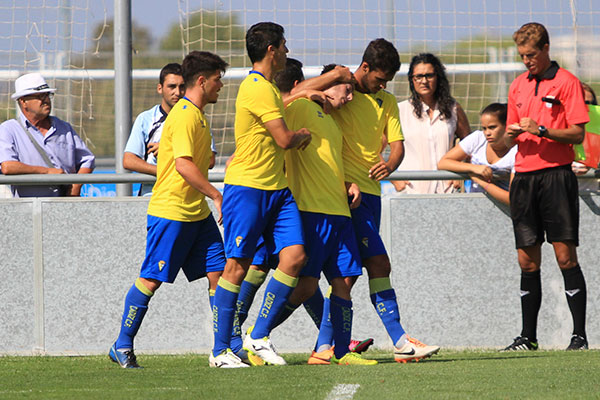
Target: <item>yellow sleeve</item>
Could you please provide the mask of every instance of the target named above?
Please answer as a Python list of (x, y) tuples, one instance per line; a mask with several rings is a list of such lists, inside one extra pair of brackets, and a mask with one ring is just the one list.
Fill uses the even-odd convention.
[[(172, 135), (173, 155), (174, 159), (182, 157), (193, 157), (194, 141), (194, 133), (197, 129), (197, 123), (199, 123), (196, 118), (186, 118), (183, 117), (174, 119), (174, 122), (171, 127), (172, 131)], [(192, 112), (192, 110), (183, 109), (182, 112)]]
[(258, 91), (256, 92), (247, 92), (248, 108), (252, 114), (253, 114), (264, 123), (280, 118), (284, 118), (283, 103), (276, 87), (268, 82), (265, 82), (257, 87)]

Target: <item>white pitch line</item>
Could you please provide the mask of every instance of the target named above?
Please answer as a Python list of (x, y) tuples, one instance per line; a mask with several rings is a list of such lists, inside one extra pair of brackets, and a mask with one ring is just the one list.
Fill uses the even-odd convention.
[(359, 384), (337, 384), (328, 395), (325, 400), (351, 400), (356, 392), (360, 386)]

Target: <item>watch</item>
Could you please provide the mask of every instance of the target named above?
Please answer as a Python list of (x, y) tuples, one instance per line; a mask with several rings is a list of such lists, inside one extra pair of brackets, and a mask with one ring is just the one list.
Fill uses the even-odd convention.
[(547, 129), (544, 125), (540, 125), (538, 128), (538, 131), (537, 136), (540, 137), (544, 137), (547, 133)]

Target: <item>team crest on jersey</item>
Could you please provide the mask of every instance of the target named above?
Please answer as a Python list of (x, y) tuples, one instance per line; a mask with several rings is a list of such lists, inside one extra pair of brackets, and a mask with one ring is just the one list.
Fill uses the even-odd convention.
[(167, 263), (163, 260), (162, 260), (158, 262), (158, 265), (159, 271), (163, 271), (162, 270), (166, 264)]
[(379, 98), (377, 98), (376, 101), (379, 107), (382, 107), (383, 101), (383, 99)]
[(206, 124), (204, 120), (199, 121), (201, 122), (201, 127), (204, 128), (206, 127)]
[(368, 248), (368, 239), (369, 238), (365, 237), (363, 238), (362, 239), (362, 244), (366, 247)]
[(237, 248), (238, 247), (239, 247), (241, 242), (243, 239), (243, 237), (241, 236), (237, 236), (235, 240)]
[(323, 115), (322, 111), (319, 110), (318, 109), (317, 114), (319, 118), (324, 118), (324, 115)]
[(187, 105), (183, 105), (182, 109), (184, 109), (184, 111), (187, 107)]

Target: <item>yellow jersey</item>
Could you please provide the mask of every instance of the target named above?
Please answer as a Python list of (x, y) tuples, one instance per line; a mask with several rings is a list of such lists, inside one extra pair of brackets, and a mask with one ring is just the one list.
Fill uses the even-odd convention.
[(289, 187), (297, 203), (299, 210), (304, 211), (334, 215), (350, 216), (344, 180), (342, 152), (343, 143), (341, 131), (331, 115), (325, 114), (319, 104), (305, 98), (300, 98), (287, 106), (285, 110), (290, 129), (295, 130), (305, 127), (311, 132), (312, 140), (306, 149), (302, 150), (294, 149), (288, 150), (285, 154), (285, 161), (286, 171)]
[(185, 181), (175, 168), (175, 159), (181, 157), (191, 157), (194, 163), (206, 177), (207, 176), (212, 153), (211, 148), (211, 137), (209, 125), (202, 111), (195, 105), (184, 97), (177, 102), (168, 115), (164, 123), (160, 143), (160, 152), (157, 158), (157, 177), (148, 209), (148, 214), (154, 216), (177, 221), (190, 222), (202, 220), (208, 217), (211, 212), (205, 199), (205, 195), (195, 189)]
[(224, 182), (227, 184), (244, 186), (264, 190), (275, 190), (287, 188), (287, 181), (284, 174), (284, 149), (278, 146), (264, 124), (275, 119), (284, 118), (284, 107), (281, 95), (276, 85), (266, 79), (260, 73), (252, 73), (241, 82), (236, 101), (235, 126), (235, 156), (226, 171)]
[(371, 167), (380, 161), (380, 155), (382, 148), (383, 135), (386, 134), (389, 143), (404, 139), (402, 133), (397, 102), (394, 96), (383, 89), (374, 94), (366, 94), (355, 91), (353, 95), (353, 100), (340, 109), (332, 112), (333, 117), (342, 130), (344, 142), (343, 155), (344, 162), (345, 180), (358, 184), (362, 192), (380, 196), (381, 192), (380, 183), (373, 179), (369, 178), (369, 171)]

